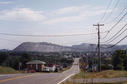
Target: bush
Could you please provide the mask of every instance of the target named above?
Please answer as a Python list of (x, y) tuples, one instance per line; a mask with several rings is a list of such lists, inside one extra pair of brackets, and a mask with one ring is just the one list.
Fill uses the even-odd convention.
[(125, 59), (126, 60), (125, 58), (127, 58), (126, 51), (124, 50), (117, 50), (113, 53), (112, 62), (113, 66), (115, 70), (124, 70), (126, 66), (126, 64), (124, 63), (126, 63)]
[(102, 64), (101, 66), (102, 70), (112, 70), (113, 68), (114, 67), (110, 64)]
[(118, 64), (115, 69), (118, 70), (124, 70), (124, 66), (121, 66), (121, 64)]

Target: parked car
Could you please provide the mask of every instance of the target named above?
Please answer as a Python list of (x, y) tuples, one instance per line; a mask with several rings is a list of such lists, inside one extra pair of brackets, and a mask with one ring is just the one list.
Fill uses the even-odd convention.
[(33, 70), (28, 70), (28, 73), (35, 73), (37, 71)]
[(49, 72), (51, 70), (47, 67), (46, 68), (45, 66), (43, 71), (45, 72)]

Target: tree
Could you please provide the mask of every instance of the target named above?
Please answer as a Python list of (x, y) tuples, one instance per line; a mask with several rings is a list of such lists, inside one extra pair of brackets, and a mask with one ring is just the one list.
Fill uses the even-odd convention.
[(0, 65), (2, 65), (4, 61), (8, 58), (9, 54), (6, 52), (0, 52)]
[(126, 52), (125, 50), (117, 50), (113, 53), (112, 62), (113, 66), (115, 70), (124, 70), (124, 59), (127, 57)]
[(8, 66), (14, 68), (14, 69), (18, 69), (20, 60), (19, 56), (12, 56), (10, 55), (3, 63), (4, 66)]
[(32, 58), (29, 54), (25, 53), (21, 56), (20, 61), (22, 64), (22, 69), (26, 68), (26, 62), (33, 60), (32, 59)]
[(112, 70), (113, 68), (114, 67), (110, 64), (102, 64), (101, 66), (102, 70)]
[(127, 70), (127, 55), (124, 60), (124, 69)]

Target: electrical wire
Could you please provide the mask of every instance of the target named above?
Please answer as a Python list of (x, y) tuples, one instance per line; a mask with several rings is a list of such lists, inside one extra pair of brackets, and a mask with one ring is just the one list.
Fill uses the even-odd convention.
[(121, 10), (121, 11), (114, 19), (107, 23), (105, 24), (109, 24), (121, 16), (127, 8), (127, 6), (125, 7)]
[(0, 36), (0, 39), (9, 41), (14, 42), (19, 42), (19, 41), (7, 39), (5, 38), (1, 38)]
[(108, 31), (110, 31), (106, 34), (107, 35), (103, 37), (106, 37), (102, 39), (105, 39), (112, 30), (114, 28), (124, 19), (127, 14), (127, 12), (114, 24)]
[(127, 31), (127, 28), (116, 37), (109, 42), (108, 43), (108, 44), (112, 42), (116, 39), (126, 31)]
[[(14, 42), (23, 43), (15, 40), (13, 40), (2, 38), (0, 36), (0, 39), (9, 41), (13, 43), (14, 44), (18, 44), (16, 43)], [(72, 51), (79, 51), (79, 50), (83, 52), (84, 51), (86, 50), (81, 48), (76, 48), (74, 47), (73, 46)], [(64, 47), (64, 46), (63, 45), (63, 47)]]
[(126, 37), (127, 39), (127, 35), (124, 37), (116, 43), (113, 45), (106, 48), (111, 48), (115, 46), (125, 39)]
[(118, 21), (117, 23), (112, 26), (109, 30), (110, 31), (118, 25), (124, 18), (127, 14), (127, 11)]
[(12, 45), (17, 45), (17, 43), (22, 43), (22, 42), (14, 40), (12, 40), (5, 38), (1, 38), (0, 36), (0, 40), (4, 40), (9, 41), (9, 44), (11, 41)]
[(103, 38), (100, 39), (105, 39), (110, 31), (109, 30)]
[(109, 40), (108, 44), (112, 42), (120, 36), (126, 31), (127, 31), (127, 28), (116, 37), (110, 41)]
[(99, 22), (100, 24), (101, 20), (102, 22), (105, 17), (108, 10), (111, 5), (113, 0), (110, 0), (110, 1), (106, 9), (105, 10), (105, 11)]
[[(93, 35), (98, 33), (92, 33), (80, 34), (70, 34), (58, 35), (31, 35), (19, 34), (6, 33), (0, 33), (2, 35), (13, 36), (17, 36), (30, 37), (60, 37), (73, 36), (79, 36), (90, 35), (94, 34)], [(105, 32), (100, 32), (102, 33), (106, 33), (108, 31), (103, 31)]]
[(113, 11), (115, 11), (117, 6), (118, 6), (118, 5), (120, 1), (121, 0), (117, 0), (116, 4), (115, 5), (111, 11), (107, 18), (105, 18), (104, 22), (108, 20), (112, 15)]
[[(122, 35), (122, 33), (124, 33), (127, 30), (127, 28), (122, 33), (120, 33), (127, 26), (127, 23), (121, 29), (110, 38), (104, 42), (101, 43), (105, 43), (109, 41), (109, 42), (111, 42), (120, 36), (119, 36)], [(116, 35), (117, 37), (115, 37)], [(115, 37), (115, 39), (113, 39)], [(120, 33), (120, 34), (119, 33)], [(118, 34), (119, 34), (119, 35)], [(118, 35), (118, 36), (117, 35)], [(111, 41), (110, 41), (111, 40)]]

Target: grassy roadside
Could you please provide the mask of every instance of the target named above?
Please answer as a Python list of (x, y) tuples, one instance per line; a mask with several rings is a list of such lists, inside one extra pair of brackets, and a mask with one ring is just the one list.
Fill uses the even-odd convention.
[[(105, 70), (107, 71), (97, 72), (84, 72), (86, 73), (82, 72), (81, 72), (72, 77), (72, 79), (76, 79), (85, 78), (83, 77), (88, 78), (112, 78), (123, 77), (127, 77), (127, 71), (119, 71), (109, 70)], [(118, 82), (116, 83), (93, 83), (96, 84), (127, 84), (127, 82)], [(84, 84), (82, 83), (76, 83), (68, 81), (65, 82), (61, 84)], [(91, 83), (86, 83), (89, 84), (93, 84)]]
[(20, 73), (20, 72), (13, 69), (14, 68), (0, 66), (0, 74), (11, 74)]
[(110, 78), (123, 77), (127, 77), (127, 71), (119, 71), (109, 70), (105, 70), (107, 71), (97, 72), (84, 72), (86, 73), (82, 72), (81, 72), (72, 77), (72, 78), (76, 79), (85, 78), (83, 77), (88, 78)]
[[(127, 82), (117, 82), (117, 83), (94, 83), (94, 84), (127, 84)], [(69, 81), (67, 81), (61, 84), (84, 84), (84, 83), (74, 83), (74, 82), (69, 82)], [(93, 84), (93, 83), (87, 83), (87, 84)], [(86, 84), (86, 83), (85, 83)]]

